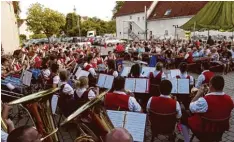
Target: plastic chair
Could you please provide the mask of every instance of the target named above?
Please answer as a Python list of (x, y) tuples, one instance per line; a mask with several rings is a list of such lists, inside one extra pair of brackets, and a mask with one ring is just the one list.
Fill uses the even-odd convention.
[(169, 113), (167, 114), (157, 113), (151, 110), (149, 112), (149, 118), (151, 125), (151, 129), (152, 135), (151, 142), (153, 142), (155, 137), (159, 134), (164, 135), (170, 136), (169, 137), (169, 141), (170, 141), (174, 142), (176, 137), (175, 132), (174, 133), (177, 120), (176, 116), (177, 112)]
[[(196, 137), (202, 142), (217, 142), (222, 141), (222, 136), (225, 131), (228, 131), (229, 126), (229, 122), (230, 116), (229, 117), (222, 119), (210, 119), (205, 117), (201, 117), (202, 119), (202, 131), (204, 132), (193, 132), (193, 134), (190, 140), (190, 142), (192, 142), (193, 138)], [(212, 128), (212, 131), (207, 131), (208, 126), (211, 130)], [(228, 123), (228, 127), (227, 125)]]

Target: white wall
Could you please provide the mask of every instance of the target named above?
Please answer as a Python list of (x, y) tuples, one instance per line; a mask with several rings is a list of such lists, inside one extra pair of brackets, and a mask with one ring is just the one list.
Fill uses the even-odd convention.
[[(152, 31), (153, 36), (155, 37), (160, 36), (164, 36), (166, 30), (168, 30), (168, 35), (174, 37), (175, 33), (175, 28), (172, 26), (175, 25), (182, 26), (184, 24), (193, 17), (191, 16), (187, 16), (189, 17), (183, 17), (171, 19), (164, 19), (148, 21), (148, 26), (147, 24), (149, 30), (148, 32)], [(233, 34), (230, 32), (226, 32), (210, 31), (210, 35), (221, 35), (230, 36)], [(184, 38), (185, 37), (184, 30), (177, 28), (177, 31), (178, 37)], [(195, 32), (196, 35), (208, 35), (208, 32), (206, 31), (202, 32)], [(149, 37), (149, 32), (148, 35)], [(193, 33), (192, 34), (193, 36)]]
[[(117, 38), (124, 39), (128, 39), (127, 28), (128, 30), (128, 22), (123, 22), (126, 21), (134, 21), (144, 32), (145, 30), (145, 14), (143, 11), (142, 13), (138, 13), (129, 15), (116, 17), (116, 32)], [(138, 28), (134, 28), (134, 25), (133, 28), (133, 32), (137, 34), (138, 34), (139, 31), (142, 31)], [(138, 36), (142, 39), (144, 39), (144, 34), (139, 34)], [(130, 18), (131, 15), (131, 20)], [(138, 19), (139, 16), (139, 21)]]
[(2, 1), (1, 4), (1, 43), (5, 54), (11, 53), (15, 50), (19, 48), (19, 40), (18, 27), (14, 12), (13, 6), (11, 2)]
[(19, 34), (23, 34), (26, 35), (27, 39), (29, 39), (29, 36), (33, 34), (33, 33), (28, 30), (27, 29), (27, 25), (25, 20), (19, 28)]

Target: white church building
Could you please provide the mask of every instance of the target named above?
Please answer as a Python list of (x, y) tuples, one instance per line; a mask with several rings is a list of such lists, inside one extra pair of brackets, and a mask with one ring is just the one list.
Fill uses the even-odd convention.
[[(115, 16), (116, 20), (116, 34), (117, 38), (124, 39), (131, 39), (135, 40), (140, 39), (146, 39), (147, 34), (147, 39), (154, 38), (163, 38), (167, 37), (176, 38), (185, 38), (185, 31), (179, 28), (181, 26), (184, 24), (200, 11), (207, 3), (206, 1), (126, 1), (124, 4)], [(209, 31), (209, 35), (218, 35), (231, 36), (234, 33), (213, 31)], [(195, 35), (208, 35), (207, 31), (202, 32), (196, 32)]]

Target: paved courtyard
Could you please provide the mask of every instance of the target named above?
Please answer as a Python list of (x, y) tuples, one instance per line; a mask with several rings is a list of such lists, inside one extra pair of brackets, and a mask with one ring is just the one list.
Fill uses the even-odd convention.
[[(60, 141), (63, 142), (72, 142), (75, 140), (77, 131), (75, 126), (71, 124), (72, 125), (68, 124), (60, 129), (58, 133)], [(234, 72), (232, 72), (224, 76), (225, 80), (225, 90), (224, 88), (225, 93), (229, 94), (233, 99), (234, 101)], [(234, 110), (232, 113), (232, 116), (230, 120), (230, 130), (223, 135), (223, 142), (234, 142)], [(32, 121), (26, 116), (24, 116), (22, 117), (13, 119), (16, 125), (16, 127), (24, 125), (27, 123), (27, 124), (32, 125)], [(145, 142), (150, 142), (151, 140), (151, 132), (149, 124), (146, 122), (145, 138)], [(157, 139), (156, 137), (154, 142), (168, 142), (167, 137), (163, 136), (164, 135), (159, 135)], [(112, 48), (106, 48), (108, 49), (102, 48), (101, 53), (102, 51), (102, 55), (107, 55), (108, 50), (109, 51), (112, 51)], [(183, 139), (182, 135), (178, 132), (176, 132), (177, 134), (177, 139), (179, 138)], [(189, 73), (191, 75), (192, 75), (196, 80), (198, 76), (197, 74)], [(55, 115), (56, 120), (58, 123), (59, 116), (60, 115)], [(14, 107), (13, 111), (17, 112), (17, 109), (18, 108)], [(198, 142), (198, 141), (195, 137), (193, 141), (194, 142)], [(221, 73), (216, 73), (219, 74)]]

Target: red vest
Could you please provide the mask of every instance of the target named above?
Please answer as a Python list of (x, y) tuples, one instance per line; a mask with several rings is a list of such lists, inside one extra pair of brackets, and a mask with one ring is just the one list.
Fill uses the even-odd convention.
[(90, 90), (86, 90), (82, 95), (80, 98), (78, 96), (75, 90), (74, 95), (75, 100), (80, 101), (89, 101), (88, 94)]
[(97, 58), (97, 65), (102, 64), (103, 63), (101, 57), (99, 58)]
[(176, 101), (170, 98), (158, 97), (152, 97), (151, 103), (150, 105), (150, 109), (155, 112), (158, 113), (164, 113), (166, 114), (176, 112)]
[(154, 76), (153, 72), (150, 72), (150, 83), (155, 85), (156, 84), (160, 84), (162, 75), (163, 72), (161, 70), (154, 78)]
[(210, 71), (207, 71), (202, 74), (205, 76), (205, 80), (201, 83), (203, 84), (207, 83), (208, 85), (211, 79), (214, 75), (214, 73)]
[(192, 52), (187, 53), (189, 54), (189, 56), (186, 61), (189, 63), (193, 63), (193, 61)]
[(112, 75), (113, 75), (114, 71), (115, 70), (105, 70), (105, 74)]
[(42, 63), (42, 61), (40, 57), (38, 55), (34, 60), (35, 62), (34, 67), (36, 68), (40, 68)]
[(231, 114), (231, 112), (234, 106), (233, 102), (230, 96), (226, 95), (209, 95), (204, 97), (204, 98), (207, 102), (208, 106), (208, 109), (206, 113), (198, 114), (198, 113), (188, 119), (188, 122), (191, 129), (196, 132), (212, 132), (217, 130), (217, 129), (222, 131), (224, 130), (228, 130), (229, 128), (229, 121), (224, 122), (221, 124), (216, 123), (208, 124), (207, 124), (205, 128), (202, 128), (202, 121), (201, 116), (203, 116), (210, 119), (224, 119), (230, 116)]
[(87, 71), (89, 71), (89, 69), (93, 67), (91, 64), (89, 64), (85, 66), (87, 67), (83, 68)]
[(128, 103), (129, 101), (130, 96), (126, 95), (124, 95), (113, 93), (107, 93), (106, 97), (105, 98), (104, 104), (105, 104), (106, 109), (112, 110), (116, 110), (129, 111)]

